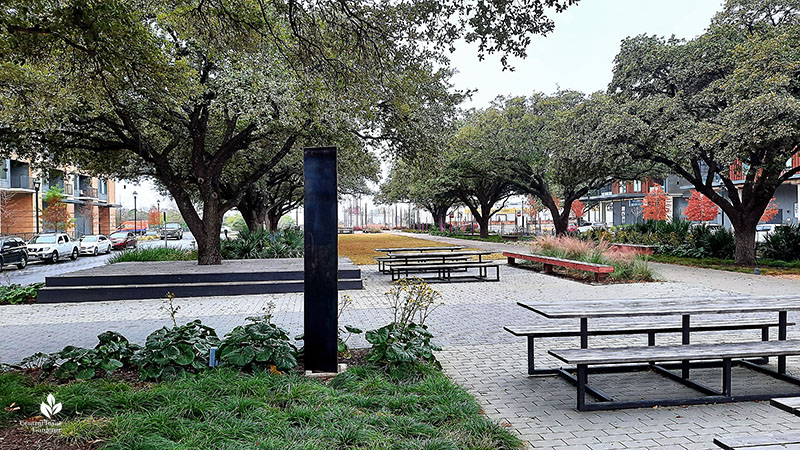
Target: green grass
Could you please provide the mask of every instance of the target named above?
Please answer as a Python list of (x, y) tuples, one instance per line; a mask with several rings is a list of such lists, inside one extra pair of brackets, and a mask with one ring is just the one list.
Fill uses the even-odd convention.
[[(699, 258), (679, 257), (655, 254), (650, 256), (650, 260), (657, 262), (690, 266), (745, 273), (753, 273), (753, 267), (736, 265), (733, 259), (707, 258)], [(770, 275), (793, 274), (800, 274), (800, 261), (789, 262), (776, 260), (762, 259), (758, 259), (756, 264), (762, 274)]]
[(143, 248), (123, 251), (108, 259), (107, 264), (111, 264), (123, 262), (138, 262), (161, 261), (186, 261), (197, 260), (197, 251), (177, 248), (165, 248), (160, 247), (156, 248)]
[(18, 374), (0, 374), (0, 405), (6, 406), (14, 402), (22, 408), (15, 412), (0, 410), (0, 421), (17, 420), (37, 414), (39, 402), (51, 391), (63, 405), (64, 436), (72, 441), (104, 440), (104, 449), (341, 449), (516, 449), (522, 447), (521, 441), (504, 428), (484, 417), (473, 398), (436, 369), (425, 367), (421, 376), (407, 380), (393, 380), (374, 368), (354, 367), (327, 383), (294, 375), (275, 375), (264, 373), (245, 375), (222, 369), (155, 385), (133, 386), (121, 382), (97, 380), (58, 386), (42, 384), (34, 385)]

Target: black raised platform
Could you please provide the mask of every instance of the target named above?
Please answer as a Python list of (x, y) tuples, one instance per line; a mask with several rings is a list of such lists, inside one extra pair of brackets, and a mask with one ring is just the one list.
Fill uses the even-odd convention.
[[(46, 278), (44, 287), (38, 292), (38, 303), (76, 302), (164, 298), (169, 291), (179, 297), (190, 297), (303, 292), (303, 258), (286, 259), (242, 260), (225, 260), (222, 265), (202, 266), (190, 261), (129, 262), (97, 267)], [(339, 258), (339, 290), (362, 289), (361, 270), (347, 258)]]

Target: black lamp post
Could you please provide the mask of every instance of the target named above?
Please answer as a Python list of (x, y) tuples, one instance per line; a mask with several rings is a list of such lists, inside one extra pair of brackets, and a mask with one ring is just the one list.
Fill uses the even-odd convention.
[(134, 206), (134, 235), (138, 235), (138, 230), (137, 211), (137, 202), (136, 204), (137, 196), (137, 192), (133, 190), (132, 196), (133, 194)]
[(34, 178), (33, 183), (35, 191), (35, 195), (34, 199), (35, 205), (35, 209), (36, 215), (35, 213), (36, 227), (36, 232), (38, 235), (40, 231), (39, 218), (39, 191), (41, 184), (40, 178)]

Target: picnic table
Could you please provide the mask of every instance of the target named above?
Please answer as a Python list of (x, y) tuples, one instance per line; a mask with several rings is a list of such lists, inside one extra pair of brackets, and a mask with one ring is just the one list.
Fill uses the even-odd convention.
[(464, 246), (433, 246), (429, 247), (409, 247), (387, 248), (377, 248), (373, 251), (386, 253), (405, 252), (418, 252), (439, 251), (443, 251), (447, 250), (451, 251), (461, 250), (465, 248)]
[[(484, 261), (482, 256), (492, 255), (492, 251), (478, 250), (465, 250), (451, 249), (444, 251), (421, 251), (413, 252), (395, 250), (387, 253), (387, 257), (375, 257), (378, 264), (378, 270), (383, 273), (391, 274), (393, 281), (403, 275), (407, 276), (412, 273), (421, 273), (430, 272), (437, 273), (437, 279), (444, 281), (453, 281), (452, 272), (466, 272), (472, 269), (477, 269), (477, 276), (471, 277), (458, 277), (482, 280), (488, 280), (488, 269), (494, 268), (496, 276), (494, 281), (499, 281), (499, 267), (495, 261)], [(472, 257), (477, 257), (479, 261), (470, 261)]]
[[(550, 354), (575, 368), (559, 370), (558, 374), (577, 385), (577, 405), (579, 410), (615, 409), (620, 408), (697, 404), (768, 399), (778, 396), (774, 393), (733, 395), (731, 391), (731, 366), (734, 358), (736, 364), (792, 384), (800, 385), (800, 379), (786, 374), (786, 356), (800, 355), (800, 341), (787, 341), (788, 311), (800, 310), (800, 296), (730, 296), (724, 297), (669, 298), (638, 300), (598, 300), (555, 303), (519, 302), (520, 306), (551, 319), (579, 319), (580, 349), (550, 350)], [(638, 318), (648, 316), (681, 316), (681, 346), (655, 346), (654, 340), (650, 339), (647, 347), (589, 348), (589, 320), (603, 318)], [(589, 365), (594, 373), (622, 372), (648, 369), (702, 393), (707, 396), (678, 399), (617, 401), (588, 385)], [(749, 314), (762, 312), (778, 312), (778, 341), (763, 340), (755, 342), (737, 342), (714, 344), (691, 344), (692, 316), (701, 314), (718, 315), (736, 313)], [(723, 368), (721, 392), (689, 378), (692, 367), (719, 367)], [(777, 371), (747, 360), (753, 358), (763, 359), (777, 356)], [(587, 392), (600, 402), (586, 404), (585, 399)], [(799, 396), (796, 392), (779, 396)], [(673, 373), (669, 369), (680, 369), (680, 374)]]

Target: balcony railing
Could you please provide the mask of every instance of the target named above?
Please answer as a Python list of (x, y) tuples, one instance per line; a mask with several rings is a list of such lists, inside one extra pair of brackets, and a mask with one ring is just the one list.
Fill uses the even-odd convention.
[(9, 187), (13, 189), (17, 188), (22, 189), (32, 189), (31, 177), (27, 176), (13, 176), (13, 174), (10, 178), (10, 185)]
[(80, 195), (78, 195), (82, 198), (98, 198), (98, 191), (96, 188), (90, 187), (84, 187), (80, 189)]
[(74, 195), (74, 186), (71, 184), (65, 184), (63, 187), (63, 191), (65, 195), (70, 196)]

